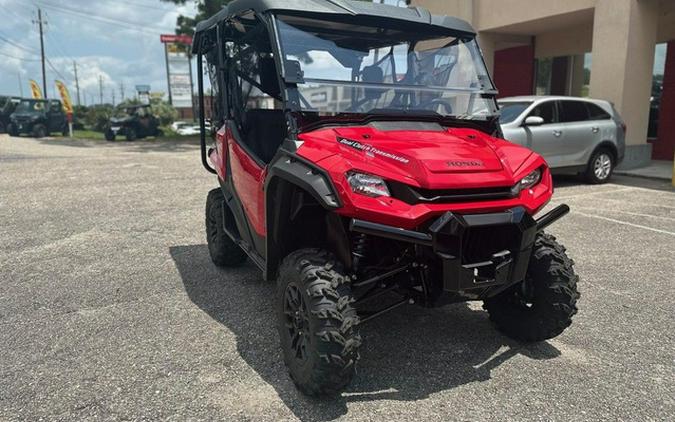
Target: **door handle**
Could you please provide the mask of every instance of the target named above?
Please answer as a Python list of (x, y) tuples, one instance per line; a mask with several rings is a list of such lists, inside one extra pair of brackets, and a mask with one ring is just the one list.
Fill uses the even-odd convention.
[(553, 135), (556, 137), (560, 137), (562, 135), (562, 131), (557, 130), (553, 130)]
[(591, 129), (593, 133), (597, 133), (599, 132), (599, 128), (597, 127), (592, 127)]

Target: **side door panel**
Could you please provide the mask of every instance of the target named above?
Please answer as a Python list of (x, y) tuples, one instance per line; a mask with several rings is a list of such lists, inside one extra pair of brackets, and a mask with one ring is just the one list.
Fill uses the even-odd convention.
[(228, 148), (231, 182), (241, 202), (252, 229), (256, 232), (257, 235), (262, 237), (266, 236), (263, 182), (265, 176), (264, 168), (255, 160), (250, 155), (241, 145), (241, 143), (237, 140), (238, 134), (236, 129), (231, 124), (229, 132), (232, 135), (228, 137)]
[(561, 161), (564, 166), (571, 166), (582, 165), (586, 163), (587, 150), (595, 143), (595, 139), (599, 136), (599, 132), (593, 132), (592, 127), (596, 127), (592, 123), (588, 121), (588, 113), (584, 103), (579, 101), (569, 100), (565, 100), (558, 103), (558, 107), (565, 136), (564, 142), (561, 145)]

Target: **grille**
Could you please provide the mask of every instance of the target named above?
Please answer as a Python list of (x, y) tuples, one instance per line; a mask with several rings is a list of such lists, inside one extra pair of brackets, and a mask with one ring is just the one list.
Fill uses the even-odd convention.
[(412, 205), (422, 203), (446, 203), (472, 201), (482, 201), (514, 198), (516, 195), (510, 186), (504, 187), (497, 187), (466, 189), (427, 189), (414, 187), (397, 182), (388, 182), (389, 187), (391, 192), (394, 197)]

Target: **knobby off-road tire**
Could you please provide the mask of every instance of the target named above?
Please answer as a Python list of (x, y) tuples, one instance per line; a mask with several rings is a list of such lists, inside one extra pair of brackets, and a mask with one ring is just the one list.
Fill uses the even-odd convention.
[(246, 253), (233, 241), (225, 231), (223, 225), (223, 217), (224, 197), (219, 187), (210, 191), (207, 197), (205, 215), (206, 236), (210, 257), (215, 265), (221, 267), (230, 267), (237, 266), (246, 261), (247, 257)]
[(42, 124), (36, 124), (32, 130), (32, 134), (34, 138), (42, 138), (47, 136), (48, 135), (46, 126)]
[(136, 131), (133, 127), (129, 127), (125, 132), (126, 132), (126, 140), (129, 141), (134, 141), (138, 139), (138, 136)]
[(12, 137), (18, 137), (19, 135), (18, 127), (14, 124), (10, 123), (7, 127), (7, 133)]
[(576, 303), (580, 296), (577, 290), (578, 277), (573, 270), (574, 263), (566, 254), (563, 246), (556, 242), (555, 237), (540, 232), (536, 238), (525, 281), (502, 293), (484, 302), (484, 308), (489, 312), (490, 320), (506, 335), (520, 341), (531, 342), (541, 341), (558, 336), (571, 324), (573, 315), (577, 313)]
[(115, 133), (111, 130), (109, 129), (107, 130), (106, 130), (104, 135), (106, 140), (110, 142), (115, 141), (116, 137)]
[(332, 254), (318, 249), (301, 249), (290, 254), (282, 261), (277, 282), (276, 304), (277, 322), (283, 357), (292, 379), (300, 391), (310, 396), (323, 396), (337, 394), (349, 384), (355, 373), (355, 365), (359, 357), (358, 352), (361, 340), (357, 330), (358, 320), (356, 311), (352, 306), (353, 299), (349, 285), (341, 266)]

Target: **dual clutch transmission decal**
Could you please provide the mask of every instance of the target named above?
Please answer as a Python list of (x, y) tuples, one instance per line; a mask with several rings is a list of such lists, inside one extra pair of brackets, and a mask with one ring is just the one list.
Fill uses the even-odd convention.
[(391, 152), (384, 151), (377, 148), (371, 145), (367, 144), (361, 143), (357, 141), (344, 138), (338, 137), (338, 142), (343, 145), (362, 151), (371, 157), (378, 156), (390, 159), (399, 162), (403, 164), (407, 164), (411, 161), (409, 159)]

